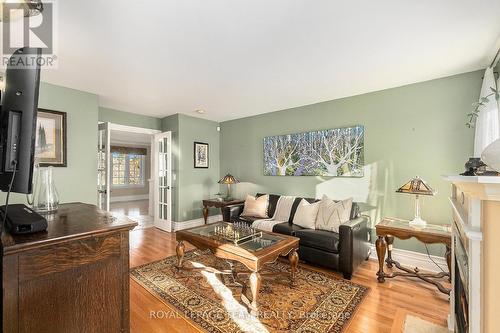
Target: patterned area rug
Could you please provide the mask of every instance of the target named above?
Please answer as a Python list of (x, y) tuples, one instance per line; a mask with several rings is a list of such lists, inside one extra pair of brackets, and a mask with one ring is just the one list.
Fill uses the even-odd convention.
[[(138, 267), (131, 270), (131, 277), (151, 293), (168, 304), (174, 306), (180, 314), (192, 321), (198, 327), (209, 332), (233, 333), (240, 332), (303, 332), (313, 333), (342, 332), (369, 288), (300, 265), (297, 273), (295, 286), (291, 287), (287, 278), (277, 279), (262, 276), (262, 285), (259, 295), (259, 314), (255, 316), (250, 315), (249, 311), (240, 298), (242, 289), (233, 282), (229, 275), (218, 275), (204, 271), (178, 271), (174, 266), (177, 258), (174, 256)], [(209, 267), (220, 270), (229, 268), (228, 263), (215, 257), (209, 253), (196, 250), (186, 252), (184, 266)], [(280, 261), (267, 265), (263, 272), (290, 272), (290, 266), (287, 261)], [(245, 270), (240, 264), (235, 264), (236, 270)], [(246, 295), (251, 299), (249, 288)]]

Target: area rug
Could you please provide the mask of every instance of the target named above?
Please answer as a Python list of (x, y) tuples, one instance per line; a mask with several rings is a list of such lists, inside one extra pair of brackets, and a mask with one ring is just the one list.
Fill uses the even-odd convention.
[(403, 333), (449, 333), (449, 331), (446, 327), (440, 326), (422, 319), (412, 315), (407, 315), (404, 324)]
[[(189, 320), (198, 327), (208, 332), (234, 333), (241, 332), (267, 332), (271, 333), (300, 332), (317, 333), (342, 332), (360, 304), (368, 288), (337, 277), (332, 274), (328, 274), (300, 265), (296, 276), (295, 285), (291, 287), (288, 279), (271, 279), (263, 277), (259, 297), (259, 314), (254, 316), (250, 314), (247, 308), (241, 301), (242, 288), (226, 276), (218, 275), (205, 271), (180, 271), (175, 268), (176, 257), (172, 256), (162, 260), (131, 269), (131, 277), (158, 298), (176, 308), (176, 312)], [(186, 252), (184, 265), (196, 267), (209, 267), (219, 269), (228, 269), (228, 263), (215, 257), (209, 253), (195, 250)], [(290, 272), (289, 262), (278, 260), (277, 262), (267, 265), (264, 271), (271, 272)], [(245, 270), (240, 264), (236, 263), (235, 270)]]

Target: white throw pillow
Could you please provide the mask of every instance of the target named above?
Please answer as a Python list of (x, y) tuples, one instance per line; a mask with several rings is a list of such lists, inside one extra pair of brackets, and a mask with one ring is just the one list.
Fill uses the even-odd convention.
[(320, 202), (310, 203), (303, 199), (302, 199), (299, 204), (295, 213), (293, 220), (293, 224), (306, 228), (311, 229), (315, 229), (315, 223), (320, 205)]
[(316, 229), (330, 231), (338, 233), (340, 225), (349, 221), (353, 202), (353, 198), (350, 198), (337, 202), (329, 198), (324, 194), (320, 206), (316, 221)]
[(265, 194), (257, 198), (248, 194), (245, 200), (243, 212), (241, 215), (243, 217), (250, 217), (266, 219), (269, 218), (268, 213), (268, 207), (269, 195)]

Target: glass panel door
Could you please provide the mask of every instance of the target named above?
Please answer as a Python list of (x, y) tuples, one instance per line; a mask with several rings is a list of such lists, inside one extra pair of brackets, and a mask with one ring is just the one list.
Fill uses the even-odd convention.
[(167, 231), (171, 231), (171, 166), (171, 132), (163, 132), (165, 133), (155, 134), (153, 139), (154, 155), (154, 191), (155, 195), (154, 206), (154, 222), (156, 227)]
[(109, 179), (110, 161), (110, 132), (109, 123), (100, 123), (98, 126), (98, 136), (97, 177), (97, 185), (98, 203), (98, 207), (103, 210), (109, 211), (110, 187)]

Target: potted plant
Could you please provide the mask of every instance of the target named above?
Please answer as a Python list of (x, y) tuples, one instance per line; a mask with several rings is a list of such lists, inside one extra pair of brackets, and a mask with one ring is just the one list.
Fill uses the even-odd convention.
[[(483, 151), (481, 155), (481, 160), (487, 165), (493, 169), (500, 172), (500, 139), (497, 139), (488, 145)], [(479, 114), (484, 106), (492, 100), (493, 96), (497, 102), (500, 100), (500, 94), (498, 88), (490, 87), (491, 92), (487, 95), (481, 98), (479, 102), (473, 103), (474, 110), (468, 114), (468, 121), (465, 125), (469, 128), (473, 128), (477, 120)]]

